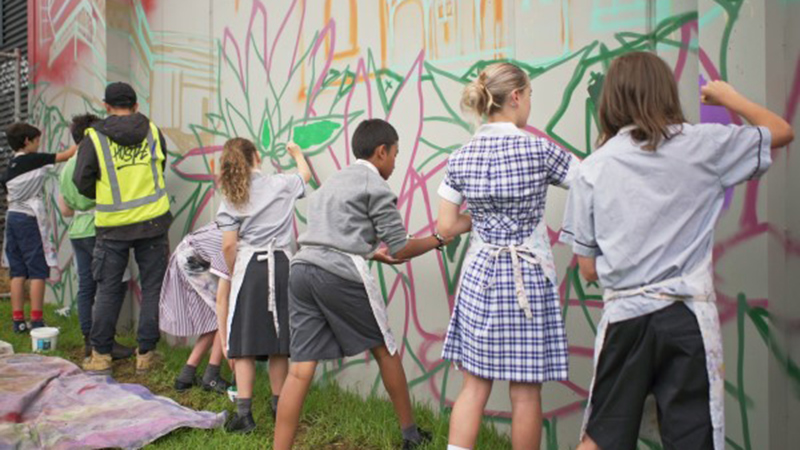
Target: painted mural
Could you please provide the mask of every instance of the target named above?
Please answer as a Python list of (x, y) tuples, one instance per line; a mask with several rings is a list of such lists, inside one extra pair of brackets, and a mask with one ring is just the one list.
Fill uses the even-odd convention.
[[(526, 131), (551, 140), (583, 159), (593, 150), (597, 132), (596, 104), (606, 68), (615, 56), (635, 50), (654, 50), (673, 66), (687, 115), (692, 121), (742, 123), (722, 109), (699, 105), (698, 87), (708, 79), (726, 79), (755, 99), (765, 102), (764, 38), (748, 38), (764, 26), (764, 0), (273, 0), (30, 0), (31, 120), (43, 129), (44, 148), (53, 153), (71, 144), (67, 127), (71, 115), (87, 111), (102, 113), (101, 97), (107, 81), (128, 80), (139, 93), (141, 110), (160, 126), (167, 137), (169, 154), (167, 182), (175, 220), (169, 235), (174, 245), (186, 233), (213, 219), (219, 201), (215, 184), (218, 157), (225, 139), (244, 136), (257, 144), (268, 172), (293, 171), (285, 144), (292, 139), (302, 147), (314, 171), (313, 189), (334, 172), (352, 163), (349, 137), (360, 120), (377, 116), (393, 122), (400, 134), (398, 169), (390, 180), (410, 233), (423, 236), (436, 229), (437, 190), (449, 154), (469, 139), (473, 125), (457, 107), (462, 87), (492, 61), (509, 60), (525, 68), (532, 80), (534, 106)], [(787, 260), (800, 258), (800, 242), (784, 227), (770, 222), (766, 207), (772, 194), (761, 179), (728, 192), (714, 250), (718, 297), (727, 357), (727, 444), (732, 449), (769, 449), (768, 388), (762, 374), (769, 363), (777, 363), (792, 396), (800, 397), (800, 368), (781, 338), (783, 323), (772, 313), (768, 271), (775, 260), (769, 249), (776, 241)], [(394, 333), (400, 338), (412, 396), (446, 412), (460, 388), (460, 374), (439, 358), (468, 239), (460, 239), (441, 253), (434, 252), (401, 266), (372, 265), (390, 311)], [(559, 268), (560, 291), (570, 345), (570, 381), (544, 387), (545, 449), (574, 448), (589, 385), (595, 328), (603, 308), (598, 288), (581, 280), (569, 249), (556, 243), (566, 191), (550, 190), (546, 218)], [(53, 190), (49, 199), (61, 264), (49, 282), (48, 299), (70, 309), (78, 285), (64, 219), (58, 213)], [(320, 376), (366, 393), (382, 393), (377, 365), (366, 356), (325, 364)], [(796, 124), (800, 85), (800, 45), (788, 38), (783, 74), (787, 88), (782, 112)], [(496, 386), (486, 417), (501, 427), (510, 422), (510, 404), (505, 386)], [(800, 1), (776, 0), (786, 12), (784, 20), (800, 15)], [(295, 214), (296, 232), (304, 228), (306, 203), (300, 202)], [(640, 448), (660, 448), (657, 440), (642, 436)], [(776, 162), (787, 160), (789, 149), (776, 150)], [(135, 278), (130, 284), (134, 301), (138, 294)]]

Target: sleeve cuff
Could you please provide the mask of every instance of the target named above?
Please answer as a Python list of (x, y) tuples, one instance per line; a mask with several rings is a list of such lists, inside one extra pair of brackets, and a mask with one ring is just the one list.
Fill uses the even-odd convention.
[(394, 255), (401, 251), (408, 243), (408, 237), (404, 236), (402, 238), (397, 240), (390, 243), (386, 242), (390, 255)]
[(771, 145), (772, 137), (768, 128), (764, 127), (756, 127), (759, 134), (759, 144), (755, 170), (749, 179), (757, 178), (766, 172), (771, 165), (772, 162), (771, 157)]
[(591, 257), (596, 257), (602, 255), (599, 247), (595, 244), (585, 243), (581, 242), (575, 238), (574, 234), (569, 231), (562, 229), (559, 236), (559, 241), (568, 245), (572, 246), (573, 253), (580, 256)]
[(221, 231), (225, 232), (226, 231), (238, 231), (240, 227), (240, 224), (236, 222), (230, 223), (223, 223), (217, 222), (218, 227)]
[(571, 185), (577, 176), (579, 167), (581, 163), (579, 159), (574, 155), (570, 153), (570, 158), (569, 167), (567, 172), (565, 176), (557, 186), (562, 188), (569, 189)]
[(441, 198), (457, 205), (461, 205), (463, 203), (464, 199), (463, 195), (448, 185), (443, 181), (440, 185), (438, 189), (438, 194)]
[(297, 174), (295, 174), (298, 178), (300, 182), (300, 188), (296, 198), (301, 199), (305, 197), (306, 195), (307, 188), (307, 184), (303, 178), (298, 172)]
[(220, 271), (215, 269), (213, 267), (209, 269), (210, 273), (222, 279), (226, 280), (230, 280), (230, 279), (229, 275)]

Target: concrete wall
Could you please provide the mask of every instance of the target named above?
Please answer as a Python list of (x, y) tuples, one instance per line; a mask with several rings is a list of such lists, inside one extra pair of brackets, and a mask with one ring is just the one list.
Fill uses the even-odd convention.
[[(528, 131), (548, 137), (582, 157), (590, 153), (598, 130), (592, 114), (597, 84), (612, 57), (631, 50), (654, 49), (674, 67), (686, 113), (692, 121), (736, 123), (725, 111), (699, 105), (698, 87), (702, 80), (725, 78), (750, 97), (798, 122), (796, 111), (800, 87), (800, 34), (793, 25), (800, 16), (800, 2), (793, 0), (334, 0), (190, 0), (67, 0), (48, 2), (30, 0), (33, 121), (44, 127), (46, 150), (55, 151), (69, 143), (65, 126), (71, 114), (98, 109), (106, 81), (126, 80), (138, 90), (142, 109), (163, 128), (170, 150), (168, 181), (175, 222), (169, 234), (174, 246), (186, 232), (212, 219), (219, 202), (213, 181), (222, 142), (232, 136), (244, 136), (259, 144), (268, 171), (292, 170), (283, 145), (290, 138), (303, 145), (315, 172), (314, 187), (352, 160), (348, 137), (363, 117), (389, 118), (401, 135), (398, 169), (391, 180), (410, 232), (425, 235), (433, 230), (438, 200), (436, 192), (448, 154), (470, 137), (470, 126), (457, 107), (462, 85), (491, 60), (511, 58), (532, 75), (534, 105)], [(784, 149), (774, 152), (776, 163), (767, 177), (731, 190), (718, 229), (715, 267), (728, 370), (726, 407), (728, 444), (733, 449), (783, 449), (798, 441), (800, 382), (798, 338), (800, 307), (792, 298), (800, 268), (800, 207), (793, 193), (800, 192), (798, 160)], [(394, 332), (403, 338), (404, 361), (414, 397), (444, 411), (451, 406), (462, 377), (439, 358), (465, 241), (442, 257), (432, 252), (405, 266), (372, 268), (388, 299)], [(594, 330), (602, 309), (597, 290), (576, 277), (569, 249), (555, 245), (570, 347), (570, 382), (548, 384), (544, 390), (546, 449), (574, 447), (590, 378)], [(324, 365), (324, 375), (366, 393), (382, 392), (376, 366), (367, 356)], [(49, 300), (68, 306), (75, 294), (76, 282), (64, 221), (53, 207), (62, 266), (48, 290)], [(497, 385), (486, 418), (504, 427), (510, 419), (506, 386)], [(545, 218), (554, 238), (560, 225), (566, 192), (552, 189)], [(304, 228), (304, 202), (296, 212), (297, 230)]]

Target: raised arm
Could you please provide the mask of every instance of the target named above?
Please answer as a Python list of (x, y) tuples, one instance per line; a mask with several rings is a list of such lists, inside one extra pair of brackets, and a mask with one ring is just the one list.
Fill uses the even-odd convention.
[(71, 145), (66, 151), (60, 152), (56, 154), (56, 162), (59, 163), (64, 162), (74, 156), (78, 148), (78, 145)]
[(743, 117), (751, 124), (768, 128), (772, 136), (771, 148), (779, 148), (787, 145), (793, 141), (794, 133), (790, 124), (777, 114), (758, 104), (749, 100), (724, 81), (712, 81), (701, 88), (701, 99), (705, 104), (723, 106)]
[(305, 184), (309, 182), (312, 176), (311, 169), (300, 148), (297, 144), (291, 142), (287, 144), (287, 151), (296, 163), (298, 168), (298, 172), (305, 182)]

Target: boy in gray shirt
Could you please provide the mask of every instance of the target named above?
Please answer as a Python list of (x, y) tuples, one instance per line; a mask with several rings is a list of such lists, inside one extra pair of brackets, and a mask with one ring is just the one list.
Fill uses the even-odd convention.
[[(356, 163), (332, 175), (320, 189), (309, 197), (308, 230), (298, 238), (301, 250), (293, 258), (289, 284), (290, 296), (291, 360), (290, 373), (282, 390), (278, 410), (274, 444), (276, 450), (287, 450), (291, 448), (297, 428), (303, 402), (313, 378), (318, 361), (353, 356), (369, 350), (378, 363), (384, 385), (393, 403), (402, 429), (405, 449), (412, 449), (431, 439), (431, 434), (417, 428), (413, 417), (407, 383), (401, 359), (388, 323), (385, 305), (379, 289), (370, 275), (366, 260), (370, 259), (389, 264), (398, 264), (436, 248), (440, 249), (449, 241), (438, 234), (420, 239), (409, 239), (397, 206), (397, 198), (386, 181), (393, 172), (398, 151), (398, 134), (390, 124), (380, 119), (370, 119), (359, 124), (352, 138), (353, 151), (357, 159)], [(378, 249), (382, 241), (387, 248)]]

